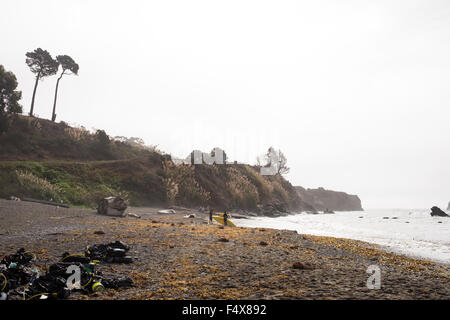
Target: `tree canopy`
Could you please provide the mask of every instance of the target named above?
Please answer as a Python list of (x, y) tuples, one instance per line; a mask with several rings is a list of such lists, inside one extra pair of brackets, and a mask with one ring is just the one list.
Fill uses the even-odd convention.
[(15, 75), (11, 72), (6, 71), (4, 67), (0, 64), (0, 134), (8, 130), (9, 124), (9, 115), (13, 114), (22, 113), (22, 106), (18, 103), (22, 95), (21, 91), (16, 90), (18, 83)]
[(61, 65), (62, 70), (62, 74), (66, 74), (65, 72), (68, 70), (73, 74), (77, 75), (78, 74), (79, 66), (70, 56), (66, 55), (58, 55), (56, 58), (57, 62)]
[(57, 61), (52, 58), (49, 52), (40, 48), (36, 48), (33, 52), (26, 52), (26, 63), (29, 67), (32, 72), (36, 74), (38, 78), (40, 78), (56, 74), (58, 70), (59, 65)]

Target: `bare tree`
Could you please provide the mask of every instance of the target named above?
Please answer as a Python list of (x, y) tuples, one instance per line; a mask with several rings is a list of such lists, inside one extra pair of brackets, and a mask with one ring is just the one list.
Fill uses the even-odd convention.
[(272, 168), (273, 172), (273, 174), (276, 174), (283, 175), (288, 173), (290, 169), (287, 165), (287, 159), (285, 155), (283, 154), (281, 150), (277, 150), (272, 147), (270, 147), (266, 153), (264, 157), (265, 157), (265, 163), (264, 167), (268, 167)]
[(278, 174), (283, 175), (289, 173), (290, 169), (291, 168), (287, 167), (287, 159), (283, 153), (282, 154), (281, 150), (278, 150)]
[(260, 156), (257, 156), (256, 159), (256, 166), (261, 167), (262, 166), (261, 161), (261, 160)]

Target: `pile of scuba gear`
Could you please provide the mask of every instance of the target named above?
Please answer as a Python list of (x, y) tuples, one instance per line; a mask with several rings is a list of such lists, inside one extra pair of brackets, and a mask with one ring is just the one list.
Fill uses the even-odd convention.
[(98, 260), (103, 261), (109, 263), (125, 263), (127, 264), (132, 262), (132, 258), (126, 254), (130, 250), (129, 246), (124, 243), (120, 241), (116, 241), (108, 244), (102, 244), (90, 246), (87, 249), (85, 255), (94, 260)]
[(32, 270), (30, 266), (31, 262), (34, 258), (32, 254), (25, 252), (25, 248), (21, 248), (14, 254), (7, 256), (2, 257), (0, 261), (0, 290), (1, 294), (0, 299), (2, 300), (6, 300), (8, 292), (16, 289), (20, 287), (28, 284), (37, 274), (37, 270)]
[(111, 243), (88, 246), (84, 254), (85, 255), (75, 254), (70, 254), (66, 251), (63, 255), (62, 261), (67, 262), (73, 262), (88, 263), (91, 261), (103, 262), (112, 263), (123, 263), (128, 264), (132, 262), (132, 258), (126, 254), (130, 249), (128, 245), (127, 245), (121, 241), (116, 241)]
[(64, 253), (61, 261), (51, 265), (45, 274), (41, 275), (37, 269), (32, 269), (31, 263), (37, 257), (21, 248), (14, 254), (3, 257), (0, 261), (0, 300), (19, 299), (31, 300), (36, 299), (65, 299), (73, 292), (81, 292), (86, 294), (102, 292), (107, 288), (117, 289), (133, 287), (132, 279), (128, 278), (117, 279), (105, 276), (97, 268), (97, 264), (101, 262), (114, 263), (131, 263), (133, 259), (125, 254), (129, 251), (129, 246), (119, 240), (113, 243), (88, 246), (84, 254), (72, 254)]

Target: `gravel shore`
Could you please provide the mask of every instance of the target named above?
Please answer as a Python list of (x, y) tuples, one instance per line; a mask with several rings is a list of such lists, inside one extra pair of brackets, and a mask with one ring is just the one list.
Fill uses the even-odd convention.
[[(134, 263), (128, 265), (116, 264), (102, 264), (99, 268), (103, 273), (119, 276), (131, 276), (136, 286), (130, 289), (108, 290), (103, 294), (92, 296), (77, 294), (71, 295), (69, 299), (450, 299), (450, 267), (428, 261), (418, 260), (382, 251), (374, 245), (353, 240), (301, 235), (293, 231), (282, 230), (222, 227), (216, 224), (208, 226), (206, 213), (194, 212), (197, 218), (184, 218), (190, 212), (177, 210), (176, 214), (157, 214), (158, 208), (130, 208), (126, 211), (141, 215), (140, 219), (133, 217), (118, 218), (98, 215), (95, 211), (75, 208), (66, 209), (34, 203), (0, 200), (0, 255), (10, 254), (23, 247), (37, 255), (36, 265), (42, 270), (60, 259), (63, 252), (82, 253), (87, 245), (122, 240), (131, 246), (130, 254), (134, 257)], [(381, 270), (381, 286), (380, 290), (368, 289), (366, 283), (369, 275), (366, 271), (370, 265), (378, 265)]]

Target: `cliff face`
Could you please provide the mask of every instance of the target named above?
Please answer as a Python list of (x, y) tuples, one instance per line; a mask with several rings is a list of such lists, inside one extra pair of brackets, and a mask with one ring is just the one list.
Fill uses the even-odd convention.
[(242, 164), (212, 165), (199, 164), (195, 165), (176, 165), (171, 161), (166, 161), (164, 167), (168, 203), (185, 206), (210, 206), (218, 210), (233, 209), (241, 209), (269, 216), (272, 212), (285, 213), (292, 211), (300, 211), (311, 210), (311, 206), (301, 199), (294, 186), (281, 176), (261, 176), (258, 167)]
[(100, 161), (43, 161), (39, 162), (27, 161), (0, 161), (0, 198), (8, 198), (14, 196), (21, 198), (25, 197), (62, 202), (72, 205), (81, 205), (94, 208), (106, 196), (119, 195), (129, 200), (132, 206), (161, 206), (176, 205), (189, 207), (210, 206), (216, 210), (237, 209), (249, 211), (260, 215), (275, 216), (290, 212), (310, 211), (315, 209), (302, 201), (295, 188), (281, 176), (261, 176), (257, 168), (243, 164), (217, 165), (176, 165), (166, 156), (154, 152), (151, 156), (122, 160)]
[(300, 186), (296, 187), (297, 192), (303, 201), (308, 203), (312, 205), (316, 210), (322, 211), (327, 209), (335, 211), (362, 211), (363, 209), (361, 203), (361, 201), (357, 195), (350, 195), (344, 192), (340, 192), (329, 190), (323, 188), (313, 189), (306, 189)]
[[(62, 202), (72, 205), (95, 207), (102, 198), (113, 195), (120, 195), (129, 200), (130, 204), (136, 206), (155, 206), (178, 205), (191, 207), (210, 206), (218, 210), (222, 210), (235, 208), (272, 216), (293, 211), (311, 210), (307, 203), (303, 202), (293, 186), (281, 176), (261, 176), (259, 167), (236, 163), (215, 165), (199, 164), (176, 164), (169, 156), (140, 144), (138, 139), (131, 140), (123, 137), (111, 138), (102, 130), (92, 133), (82, 128), (73, 128), (64, 123), (54, 123), (48, 120), (23, 116), (18, 116), (9, 131), (0, 136), (0, 197), (7, 198), (14, 196), (21, 198), (25, 197)], [(213, 157), (219, 149), (215, 148), (212, 154), (199, 152), (202, 157), (209, 156)]]

